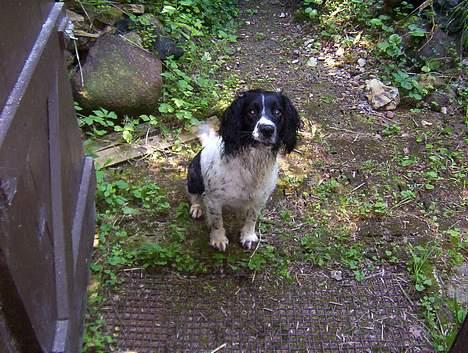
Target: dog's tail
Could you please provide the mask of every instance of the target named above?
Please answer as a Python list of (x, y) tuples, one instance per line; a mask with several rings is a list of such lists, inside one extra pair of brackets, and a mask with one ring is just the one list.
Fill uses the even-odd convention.
[(203, 122), (197, 126), (196, 133), (196, 135), (203, 147), (204, 147), (211, 141), (218, 138), (219, 137), (215, 129), (215, 122), (210, 119), (207, 121)]

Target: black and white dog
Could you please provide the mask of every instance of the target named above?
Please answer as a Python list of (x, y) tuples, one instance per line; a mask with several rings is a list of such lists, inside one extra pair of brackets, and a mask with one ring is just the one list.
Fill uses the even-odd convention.
[(188, 188), (191, 204), (190, 213), (193, 218), (200, 218), (205, 210), (207, 222), (210, 229), (210, 245), (222, 251), (226, 249), (228, 242), (223, 225), (222, 212), (223, 206), (241, 210), (244, 220), (240, 238), (241, 244), (249, 250), (258, 240), (255, 230), (258, 215), (276, 186), (278, 171), (277, 156), (281, 149), (288, 153), (295, 149), (300, 121), (297, 111), (287, 97), (279, 93), (260, 90), (251, 90), (239, 95), (225, 112), (222, 119), (219, 134), (212, 133), (208, 138), (201, 138), (203, 147), (202, 151), (197, 154), (190, 164), (188, 171)]

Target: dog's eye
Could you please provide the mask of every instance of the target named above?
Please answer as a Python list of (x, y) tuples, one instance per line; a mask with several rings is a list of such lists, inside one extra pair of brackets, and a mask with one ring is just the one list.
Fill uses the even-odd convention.
[(274, 115), (278, 117), (279, 117), (283, 114), (282, 113), (280, 110), (276, 109), (274, 109), (273, 112)]
[(255, 116), (257, 113), (255, 109), (250, 109), (248, 112), (249, 115), (251, 116)]

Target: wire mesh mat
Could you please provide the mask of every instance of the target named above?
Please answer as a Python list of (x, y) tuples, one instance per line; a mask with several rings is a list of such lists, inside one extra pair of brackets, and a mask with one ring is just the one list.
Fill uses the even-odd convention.
[(423, 329), (414, 315), (415, 308), (404, 289), (405, 282), (396, 274), (380, 272), (360, 282), (349, 279), (337, 281), (321, 272), (297, 276), (295, 283), (276, 285), (264, 279), (252, 280), (246, 277), (212, 276), (207, 277), (187, 278), (169, 274), (151, 274), (140, 271), (122, 273), (123, 283), (121, 290), (110, 298), (104, 310), (108, 333), (114, 337), (114, 343), (110, 350), (117, 352), (191, 352), (352, 352), (419, 352), (428, 351)]

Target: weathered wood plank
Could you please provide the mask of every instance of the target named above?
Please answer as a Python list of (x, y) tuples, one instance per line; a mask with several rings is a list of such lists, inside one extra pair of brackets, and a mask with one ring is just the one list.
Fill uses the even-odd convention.
[[(100, 150), (96, 152), (96, 157), (95, 161), (97, 165), (107, 167), (116, 165), (131, 159), (133, 159), (144, 156), (151, 153), (156, 150), (164, 150), (174, 145), (176, 141), (174, 140), (165, 140), (159, 136), (153, 136), (138, 143), (128, 144), (121, 143), (117, 145), (113, 144), (106, 148)], [(194, 140), (197, 138), (196, 133), (197, 128), (195, 127), (189, 132), (183, 132), (176, 140), (186, 143)], [(207, 119), (207, 123), (215, 127), (218, 122), (217, 116), (214, 116)]]

